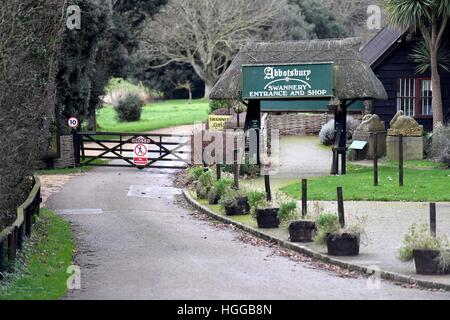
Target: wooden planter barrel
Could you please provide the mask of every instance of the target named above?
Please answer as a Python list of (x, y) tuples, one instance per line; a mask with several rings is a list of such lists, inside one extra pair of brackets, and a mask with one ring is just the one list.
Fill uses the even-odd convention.
[(342, 234), (331, 234), (327, 236), (327, 242), (328, 254), (334, 256), (355, 256), (359, 255), (360, 243), (360, 235), (344, 233)]
[(316, 223), (313, 221), (295, 221), (297, 222), (292, 222), (289, 226), (290, 241), (293, 242), (298, 242), (303, 243), (312, 242), (316, 231)]
[(439, 265), (438, 260), (440, 253), (439, 251), (431, 250), (414, 250), (413, 252), (416, 269), (416, 273), (422, 275), (446, 275), (450, 274), (450, 267), (443, 270)]
[(250, 206), (247, 197), (239, 197), (236, 204), (232, 206), (225, 206), (225, 214), (229, 216), (244, 215), (248, 214), (250, 211)]
[(280, 224), (280, 219), (279, 221), (278, 214), (279, 208), (268, 208), (266, 209), (257, 209), (256, 216), (257, 214), (257, 219), (258, 227), (264, 229), (278, 228)]

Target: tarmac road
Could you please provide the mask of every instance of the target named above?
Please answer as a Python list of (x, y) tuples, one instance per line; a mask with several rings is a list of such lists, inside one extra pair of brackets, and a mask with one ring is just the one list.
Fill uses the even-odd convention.
[(227, 300), (244, 299), (450, 299), (450, 292), (435, 292), (403, 288), (392, 283), (383, 281), (380, 288), (370, 289), (365, 278), (354, 279), (342, 278), (331, 272), (316, 269), (307, 263), (299, 263), (284, 257), (272, 255), (272, 249), (267, 247), (255, 247), (237, 240), (238, 231), (218, 229), (207, 222), (196, 219), (177, 199), (181, 191), (172, 187), (173, 173), (160, 171), (140, 171), (133, 169), (100, 168), (91, 172), (74, 178), (63, 189), (48, 200), (47, 206), (67, 218), (73, 225), (77, 246), (76, 263), (81, 269), (81, 290), (71, 292), (66, 298), (94, 300), (101, 299), (190, 299), (223, 299)]

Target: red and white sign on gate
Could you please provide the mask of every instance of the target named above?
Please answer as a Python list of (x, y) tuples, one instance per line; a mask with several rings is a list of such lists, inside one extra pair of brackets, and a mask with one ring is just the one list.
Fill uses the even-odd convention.
[(134, 146), (133, 157), (133, 161), (136, 166), (147, 166), (149, 162), (149, 153), (148, 155), (149, 146), (145, 144), (137, 144), (135, 145)]

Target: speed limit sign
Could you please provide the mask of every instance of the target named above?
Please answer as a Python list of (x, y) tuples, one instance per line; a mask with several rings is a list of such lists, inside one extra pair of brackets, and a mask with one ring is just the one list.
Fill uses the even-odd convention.
[(73, 117), (72, 117), (68, 120), (68, 124), (70, 128), (74, 129), (78, 128), (79, 124), (79, 120), (77, 118)]

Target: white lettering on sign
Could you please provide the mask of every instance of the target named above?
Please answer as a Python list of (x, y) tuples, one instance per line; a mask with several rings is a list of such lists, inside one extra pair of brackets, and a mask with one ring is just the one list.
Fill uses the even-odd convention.
[(295, 68), (296, 69), (285, 70), (277, 69), (273, 67), (268, 67), (264, 69), (265, 76), (264, 80), (272, 80), (276, 78), (287, 77), (305, 77), (306, 80), (310, 80), (311, 70), (299, 70)]
[(152, 144), (152, 140), (148, 138), (140, 137), (136, 138), (134, 138), (130, 141), (134, 144)]

